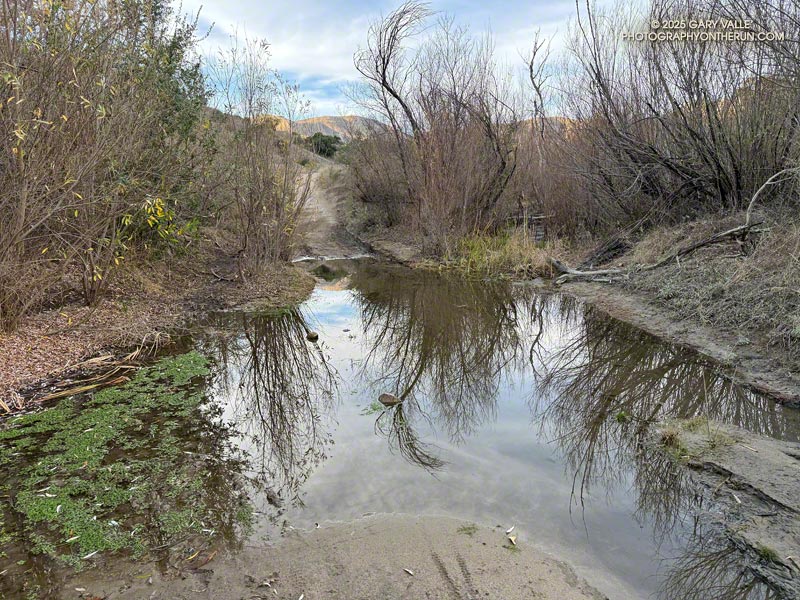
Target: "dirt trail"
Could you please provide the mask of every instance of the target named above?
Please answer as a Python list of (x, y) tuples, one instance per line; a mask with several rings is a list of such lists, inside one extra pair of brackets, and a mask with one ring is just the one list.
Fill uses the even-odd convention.
[(349, 192), (345, 179), (346, 167), (326, 160), (314, 172), (311, 177), (311, 189), (309, 197), (300, 219), (299, 231), (305, 240), (293, 260), (301, 260), (307, 258), (352, 258), (365, 255), (366, 249), (347, 232), (341, 220), (341, 214)]
[[(200, 569), (185, 568), (182, 572), (163, 577), (151, 565), (139, 567), (138, 572), (116, 577), (110, 573), (86, 573), (77, 575), (64, 591), (63, 598), (80, 597), (74, 590), (77, 584), (89, 595), (119, 599), (260, 598), (281, 600), (339, 598), (351, 600), (422, 599), (465, 600), (483, 598), (511, 600), (600, 600), (605, 597), (577, 576), (570, 567), (520, 542), (512, 547), (502, 528), (487, 529), (449, 518), (387, 515), (364, 518), (352, 523), (336, 524), (305, 532), (296, 531), (273, 547), (247, 547), (237, 556), (213, 560)], [(100, 574), (105, 581), (88, 581)]]

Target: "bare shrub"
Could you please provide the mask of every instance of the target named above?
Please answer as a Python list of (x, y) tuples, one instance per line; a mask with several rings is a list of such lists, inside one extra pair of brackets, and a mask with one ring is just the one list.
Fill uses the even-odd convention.
[[(798, 152), (797, 106), (800, 101), (800, 87), (792, 70), (797, 66), (779, 56), (779, 50), (764, 44), (680, 42), (635, 43), (623, 41), (620, 32), (636, 30), (651, 19), (673, 18), (677, 15), (696, 18), (735, 14), (738, 0), (652, 0), (643, 12), (623, 8), (621, 4), (607, 13), (584, 7), (580, 12), (571, 43), (572, 69), (568, 69), (568, 105), (578, 127), (576, 133), (581, 143), (571, 146), (576, 175), (591, 192), (596, 221), (607, 229), (634, 224), (668, 223), (714, 211), (742, 210), (763, 180), (797, 163)], [(797, 21), (780, 19), (788, 37), (797, 38)], [(781, 9), (774, 2), (769, 14), (776, 18)]]
[[(224, 178), (225, 185), (219, 191), (229, 203), (231, 215), (228, 225), (238, 236), (238, 261), (240, 277), (245, 278), (257, 273), (270, 263), (290, 258), (297, 219), (308, 197), (310, 186), (310, 174), (306, 173), (296, 159), (296, 139), (291, 126), (304, 109), (304, 103), (296, 86), (286, 82), (269, 65), (269, 48), (266, 42), (234, 39), (232, 46), (209, 60), (209, 73), (216, 90), (217, 105), (225, 112), (235, 117), (223, 119), (221, 137), (225, 153), (219, 157), (218, 173)], [(275, 114), (284, 114), (288, 119), (288, 132), (277, 132)]]
[[(426, 5), (409, 1), (370, 28), (367, 46), (356, 54), (355, 63), (365, 83), (359, 101), (389, 126), (393, 172), (402, 172), (402, 204), (395, 194), (382, 194), (392, 211), (400, 204), (404, 218), (409, 219), (431, 252), (440, 255), (446, 252), (454, 238), (494, 226), (498, 220), (498, 209), (516, 165), (515, 140), (519, 109), (517, 95), (511, 81), (495, 63), (490, 35), (476, 38), (443, 16), (415, 50), (409, 50), (406, 43), (419, 33), (431, 15)], [(362, 190), (370, 190), (379, 187), (375, 182), (379, 168), (370, 155), (363, 153), (359, 157), (365, 166), (354, 168)]]
[(16, 2), (0, 1), (0, 87), (4, 93), (0, 116), (4, 132), (0, 162), (0, 320), (5, 328), (13, 328), (24, 313), (41, 302), (69, 267), (78, 265), (85, 302), (95, 303), (123, 251), (132, 214), (140, 211), (144, 195), (167, 197), (184, 187), (173, 166), (183, 158), (186, 141), (203, 101), (204, 92), (198, 66), (188, 59), (194, 43), (195, 22), (175, 16), (163, 0), (139, 0), (122, 4), (109, 1), (83, 1), (55, 4), (26, 0)]

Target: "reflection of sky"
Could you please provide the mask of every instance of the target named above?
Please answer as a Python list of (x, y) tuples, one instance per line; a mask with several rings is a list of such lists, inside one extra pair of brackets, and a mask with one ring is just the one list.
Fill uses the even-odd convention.
[(345, 328), (358, 323), (358, 315), (357, 308), (349, 299), (352, 293), (347, 291), (316, 289), (307, 303), (303, 305), (302, 310), (309, 324), (326, 330), (338, 327)]
[[(614, 597), (640, 597), (654, 586), (644, 578), (656, 570), (654, 547), (649, 530), (641, 530), (632, 518), (636, 500), (624, 489), (614, 491), (609, 497), (590, 498), (584, 513), (572, 500), (572, 482), (547, 431), (542, 432), (530, 409), (530, 397), (535, 391), (532, 373), (526, 368), (508, 370), (500, 382), (496, 418), (480, 424), (475, 432), (456, 444), (449, 440), (442, 425), (418, 419), (418, 434), (448, 464), (435, 477), (390, 449), (385, 438), (374, 434), (375, 416), (360, 414), (383, 390), (374, 389), (372, 377), (381, 373), (364, 372), (365, 341), (362, 322), (351, 291), (317, 289), (301, 309), (310, 327), (320, 333), (319, 346), (341, 378), (334, 441), (327, 459), (317, 466), (302, 490), (303, 507), (289, 507), (284, 516), (296, 527), (312, 527), (315, 522), (350, 520), (372, 512), (448, 515), (488, 526), (514, 526), (521, 539), (569, 561), (588, 579)], [(551, 314), (545, 340), (551, 348), (560, 346), (572, 331)], [(257, 535), (275, 535), (270, 526), (257, 527)]]
[[(434, 475), (402, 458), (375, 430), (376, 415), (362, 414), (381, 392), (399, 393), (394, 389), (381, 389), (381, 347), (376, 350), (378, 360), (366, 362), (372, 331), (365, 331), (354, 291), (318, 288), (300, 309), (309, 327), (320, 334), (316, 346), (306, 341), (301, 328), (289, 343), (301, 353), (319, 348), (339, 377), (338, 400), (324, 416), (323, 426), (335, 443), (327, 449), (327, 459), (315, 466), (301, 490), (303, 506), (288, 506), (282, 517), (293, 526), (309, 528), (316, 522), (351, 520), (368, 513), (400, 513), (450, 516), (492, 527), (514, 525), (520, 539), (570, 562), (588, 581), (613, 598), (645, 598), (657, 589), (660, 557), (679, 553), (669, 540), (657, 548), (652, 524), (646, 521), (640, 526), (636, 519), (637, 495), (630, 472), (614, 473), (614, 482), (598, 481), (583, 495), (584, 506), (573, 494), (573, 475), (564, 464), (554, 430), (543, 424), (533, 410), (541, 410), (547, 399), (541, 402), (531, 366), (526, 360), (511, 362), (499, 377), (495, 409), (461, 440), (448, 439), (446, 423), (437, 422), (431, 400), (418, 392), (419, 404), (432, 419), (415, 418), (415, 431), (433, 453), (448, 464)], [(544, 361), (575, 339), (580, 330), (581, 318), (567, 318), (555, 301), (545, 306), (542, 357)], [(523, 340), (532, 340), (537, 331), (524, 301), (517, 305), (519, 334)], [(276, 531), (267, 523), (258, 523), (255, 535), (274, 537)], [(235, 363), (229, 368), (234, 390), (239, 380)], [(258, 498), (256, 503), (267, 513), (275, 512)], [(250, 451), (255, 449), (250, 440), (242, 444)], [(580, 348), (578, 358), (586, 356), (586, 349)], [(503, 536), (498, 531), (498, 543), (503, 543)], [(542, 362), (534, 361), (538, 371)]]

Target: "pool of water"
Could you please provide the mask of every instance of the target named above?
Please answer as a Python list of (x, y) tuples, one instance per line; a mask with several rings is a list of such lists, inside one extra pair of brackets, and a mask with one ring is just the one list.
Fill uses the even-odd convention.
[[(645, 443), (651, 423), (668, 418), (706, 417), (780, 439), (796, 441), (800, 435), (799, 414), (732, 383), (719, 366), (685, 349), (665, 343), (566, 296), (543, 293), (529, 286), (476, 280), (363, 261), (336, 264), (337, 279), (321, 284), (299, 308), (261, 313), (220, 313), (199, 324), (187, 346), (209, 363), (201, 375), (192, 376), (191, 387), (201, 400), (196, 411), (178, 413), (166, 420), (189, 423), (169, 430), (178, 471), (206, 477), (191, 500), (181, 492), (159, 493), (159, 506), (176, 504), (179, 517), (192, 508), (187, 536), (174, 523), (142, 516), (138, 526), (160, 534), (142, 541), (145, 552), (162, 551), (164, 569), (176, 551), (185, 556), (211, 544), (232, 552), (243, 543), (276, 542), (287, 528), (312, 528), (317, 523), (351, 520), (370, 513), (402, 513), (450, 516), (488, 526), (514, 527), (519, 539), (569, 562), (587, 580), (611, 598), (769, 598), (773, 592), (750, 572), (735, 548), (701, 518), (710, 508), (679, 469)], [(45, 590), (64, 562), (32, 549), (30, 512), (20, 518), (15, 493), (6, 493), (4, 528), (16, 536), (9, 545), (6, 586), (19, 586), (22, 577), (35, 578)], [(136, 511), (142, 502), (130, 500), (102, 513), (101, 517), (140, 534), (117, 514)], [(83, 567), (136, 552), (127, 547), (74, 558)], [(124, 460), (126, 449), (114, 447), (97, 462), (102, 467)], [(384, 391), (402, 398), (403, 403), (387, 410), (376, 401)], [(161, 453), (148, 445), (126, 444), (138, 457)], [(154, 441), (152, 416), (137, 418)], [(234, 525), (233, 512), (248, 514), (247, 527)], [(37, 454), (17, 448), (29, 463)], [(310, 330), (320, 335), (317, 342), (307, 341)], [(37, 492), (52, 482), (40, 477)], [(68, 536), (69, 527), (47, 535)]]

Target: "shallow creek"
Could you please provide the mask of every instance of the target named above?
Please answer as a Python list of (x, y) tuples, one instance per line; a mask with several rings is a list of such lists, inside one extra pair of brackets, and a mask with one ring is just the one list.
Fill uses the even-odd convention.
[[(714, 509), (667, 457), (644, 443), (651, 423), (673, 418), (721, 421), (785, 441), (800, 440), (799, 414), (732, 383), (720, 367), (691, 352), (667, 344), (565, 296), (543, 293), (528, 286), (465, 279), (366, 261), (334, 263), (307, 303), (282, 311), (217, 313), (200, 324), (178, 350), (141, 370), (130, 384), (66, 400), (42, 412), (10, 420), (0, 432), (3, 518), (0, 589), (9, 597), (45, 597), (77, 569), (103, 569), (132, 560), (155, 560), (162, 569), (280, 537), (284, 532), (376, 513), (449, 516), (491, 527), (513, 527), (521, 540), (570, 563), (581, 576), (611, 598), (776, 598), (757, 578), (740, 552), (702, 517)], [(402, 404), (386, 410), (376, 399), (385, 391), (403, 398)], [(320, 334), (316, 344), (306, 340), (309, 330)]]

